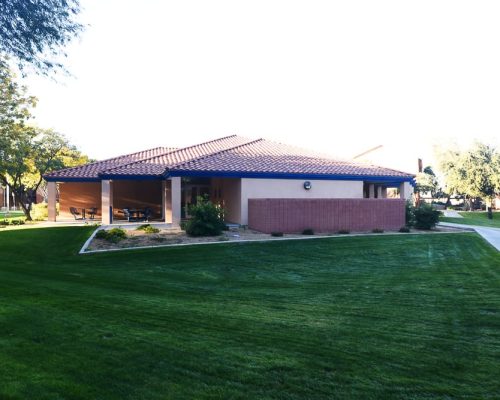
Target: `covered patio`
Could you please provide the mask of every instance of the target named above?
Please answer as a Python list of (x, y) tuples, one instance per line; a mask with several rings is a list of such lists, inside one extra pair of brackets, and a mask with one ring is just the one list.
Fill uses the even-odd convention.
[[(85, 220), (89, 222), (94, 221), (107, 225), (115, 223), (159, 222), (179, 226), (181, 218), (181, 177), (173, 177), (168, 179), (156, 180), (133, 180), (129, 179), (117, 180), (104, 180), (100, 182), (70, 181), (60, 182), (48, 181), (48, 221), (65, 220)], [(57, 216), (57, 199), (59, 199), (59, 216)]]

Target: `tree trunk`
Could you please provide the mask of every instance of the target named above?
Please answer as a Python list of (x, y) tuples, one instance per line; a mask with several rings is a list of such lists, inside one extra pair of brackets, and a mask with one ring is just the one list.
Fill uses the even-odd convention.
[(447, 198), (445, 205), (445, 209), (446, 208), (449, 206), (451, 206), (451, 196), (450, 194)]
[(31, 214), (30, 216), (31, 210), (32, 202), (28, 195), (22, 190), (18, 189), (12, 191), (14, 192), (16, 198), (16, 202), (23, 212), (27, 221), (32, 221), (32, 219)]
[(30, 214), (31, 210), (31, 202), (27, 208), (26, 204), (24, 202), (20, 201), (19, 204), (25, 216), (27, 222), (28, 221), (32, 221), (32, 218)]

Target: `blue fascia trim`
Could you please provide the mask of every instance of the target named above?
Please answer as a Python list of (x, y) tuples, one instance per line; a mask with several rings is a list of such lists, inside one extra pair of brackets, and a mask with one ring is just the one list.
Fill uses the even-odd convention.
[(159, 175), (100, 175), (100, 179), (99, 180), (133, 180), (137, 181), (150, 180), (163, 180), (164, 178), (163, 176)]
[(102, 180), (99, 178), (93, 178), (73, 177), (42, 177), (48, 182), (99, 182)]
[(346, 175), (324, 174), (300, 174), (278, 173), (261, 173), (239, 172), (217, 171), (171, 171), (163, 176), (159, 175), (101, 175), (97, 178), (71, 177), (43, 177), (48, 182), (99, 182), (105, 179), (116, 180), (132, 180), (136, 181), (147, 180), (162, 180), (171, 177), (220, 177), (243, 178), (280, 179), (331, 180), (341, 180), (370, 181), (383, 183), (390, 187), (398, 187), (401, 182), (409, 182), (414, 188), (416, 183), (413, 177), (376, 176), (370, 175)]
[(48, 182), (100, 182), (103, 180), (135, 180), (139, 181), (146, 180), (162, 180), (165, 178), (162, 176), (151, 176), (143, 175), (145, 176), (137, 175), (101, 175), (97, 178), (65, 177), (51, 177), (43, 178)]
[(348, 175), (326, 174), (302, 174), (280, 173), (263, 173), (241, 172), (215, 171), (192, 171), (185, 170), (181, 171), (169, 171), (165, 176), (165, 178), (170, 177), (224, 177), (243, 178), (284, 179), (299, 179), (322, 180), (360, 180), (364, 181), (367, 180), (389, 184), (398, 184), (402, 182), (412, 182), (414, 177), (375, 176), (371, 175)]

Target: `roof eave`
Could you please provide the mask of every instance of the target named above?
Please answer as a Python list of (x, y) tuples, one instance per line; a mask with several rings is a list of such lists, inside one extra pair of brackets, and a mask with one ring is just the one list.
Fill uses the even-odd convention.
[(259, 172), (239, 171), (210, 171), (188, 170), (170, 170), (164, 177), (182, 177), (187, 176), (210, 177), (222, 177), (245, 178), (286, 179), (300, 179), (323, 180), (354, 180), (358, 181), (363, 180), (373, 180), (379, 182), (387, 183), (414, 182), (415, 175), (401, 176), (374, 175), (364, 174), (322, 174), (300, 173)]

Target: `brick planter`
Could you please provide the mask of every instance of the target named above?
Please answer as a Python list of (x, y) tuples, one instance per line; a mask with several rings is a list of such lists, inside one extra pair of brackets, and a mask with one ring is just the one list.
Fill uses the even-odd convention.
[(334, 232), (344, 229), (351, 231), (370, 231), (374, 229), (397, 230), (405, 225), (405, 201), (400, 199), (248, 199), (248, 206), (249, 228), (266, 233), (277, 231), (287, 233), (296, 233), (309, 228), (317, 232)]

